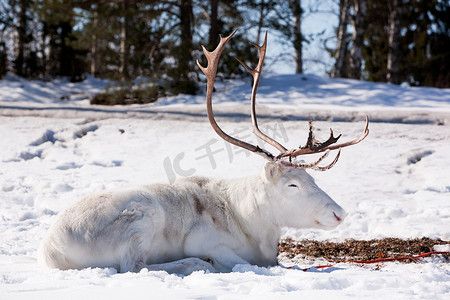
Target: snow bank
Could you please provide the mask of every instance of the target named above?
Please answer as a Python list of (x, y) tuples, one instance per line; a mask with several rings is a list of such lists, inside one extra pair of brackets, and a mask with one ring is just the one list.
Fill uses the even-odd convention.
[[(312, 75), (291, 75), (265, 74), (262, 78), (258, 91), (258, 113), (261, 119), (284, 120), (318, 120), (351, 121), (363, 119), (365, 113), (371, 112), (371, 121), (419, 124), (447, 124), (450, 119), (450, 89), (405, 87), (385, 84), (345, 79), (327, 79)], [(89, 100), (96, 94), (114, 83), (87, 76), (87, 80), (80, 83), (71, 83), (61, 79), (53, 81), (28, 81), (13, 75), (8, 75), (5, 80), (0, 81), (0, 108), (2, 115), (21, 116), (41, 116), (65, 118), (81, 117), (108, 118), (135, 118), (203, 121), (206, 115), (204, 106), (205, 102), (204, 95), (181, 95), (162, 98), (153, 104), (109, 107), (89, 105)], [(251, 79), (233, 80), (221, 80), (219, 77), (216, 81), (216, 92), (214, 96), (216, 116), (237, 120), (248, 120), (251, 89)]]

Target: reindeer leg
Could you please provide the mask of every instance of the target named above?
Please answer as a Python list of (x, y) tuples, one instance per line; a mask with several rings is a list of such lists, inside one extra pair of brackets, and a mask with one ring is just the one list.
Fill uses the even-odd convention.
[(175, 274), (187, 276), (196, 271), (202, 271), (214, 273), (217, 272), (213, 265), (207, 261), (210, 259), (202, 259), (195, 257), (189, 257), (191, 258), (186, 258), (168, 263), (156, 264), (145, 266), (150, 271), (165, 271), (170, 274)]

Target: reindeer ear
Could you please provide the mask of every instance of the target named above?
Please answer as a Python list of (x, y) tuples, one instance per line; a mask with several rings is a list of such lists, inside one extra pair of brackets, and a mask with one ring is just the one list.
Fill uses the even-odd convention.
[(272, 162), (267, 162), (264, 168), (264, 176), (266, 179), (268, 181), (276, 183), (281, 177), (283, 175), (285, 167), (280, 164)]

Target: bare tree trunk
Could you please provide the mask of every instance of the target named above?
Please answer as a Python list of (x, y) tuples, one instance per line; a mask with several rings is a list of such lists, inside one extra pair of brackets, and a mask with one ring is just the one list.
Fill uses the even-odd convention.
[(90, 68), (90, 72), (92, 76), (96, 76), (98, 71), (97, 64), (97, 51), (98, 45), (97, 40), (98, 14), (97, 7), (94, 8), (93, 23), (93, 31), (91, 43), (91, 57), (90, 64), (91, 62)]
[(127, 75), (127, 59), (128, 55), (127, 40), (127, 34), (128, 12), (128, 5), (127, 1), (123, 1), (121, 5), (123, 12), (123, 16), (121, 26), (120, 50), (120, 65), (119, 69), (120, 77), (121, 80), (125, 80), (128, 76)]
[(18, 33), (18, 37), (17, 54), (15, 60), (15, 71), (17, 75), (22, 76), (24, 75), (24, 57), (26, 38), (27, 23), (27, 19), (26, 12), (27, 12), (28, 0), (21, 0), (19, 4), (20, 6), (19, 18)]
[(302, 44), (301, 21), (302, 10), (301, 7), (301, 0), (295, 0), (295, 6), (293, 11), (294, 13), (294, 46), (295, 52), (296, 72), (297, 74), (302, 73), (303, 73), (302, 54)]
[(218, 0), (211, 0), (211, 4), (210, 23), (209, 40), (209, 44), (210, 48), (215, 48), (217, 45), (219, 41), (218, 22)]
[(351, 78), (359, 79), (361, 78), (362, 56), (363, 40), (364, 28), (364, 24), (367, 8), (367, 0), (353, 0), (354, 14), (352, 19), (352, 23), (354, 28), (352, 36), (353, 46), (350, 53), (350, 60)]
[(7, 57), (7, 51), (5, 42), (0, 37), (0, 79), (4, 78), (3, 77), (7, 72), (8, 67), (7, 64), (8, 64)]
[(42, 75), (44, 78), (47, 74), (47, 55), (46, 50), (47, 46), (46, 41), (48, 34), (48, 30), (47, 26), (49, 26), (44, 22), (42, 22), (43, 29), (42, 30), (41, 41), (41, 45), (40, 50), (42, 58)]
[(68, 76), (72, 77), (74, 74), (74, 64), (75, 54), (71, 44), (70, 44), (72, 32), (72, 26), (69, 20), (59, 22), (58, 30), (57, 30), (60, 42), (62, 43), (59, 46), (59, 59), (58, 63), (59, 65), (59, 70), (57, 75), (62, 76)]
[(179, 86), (180, 92), (188, 94), (195, 94), (197, 87), (195, 83), (189, 78), (189, 74), (192, 70), (192, 66), (191, 62), (193, 61), (192, 57), (193, 45), (193, 27), (194, 23), (193, 12), (192, 0), (180, 0), (179, 3), (180, 13), (181, 43), (179, 47), (178, 62), (178, 66), (177, 70), (179, 78)]
[(389, 45), (387, 61), (387, 73), (386, 78), (388, 83), (396, 84), (400, 84), (399, 72), (398, 68), (400, 57), (399, 49), (400, 29), (401, 13), (402, 9), (400, 0), (394, 0), (388, 1), (389, 11), (390, 9), (389, 18)]
[(330, 76), (334, 78), (343, 77), (343, 70), (345, 57), (346, 47), (347, 43), (346, 43), (345, 39), (347, 32), (346, 27), (347, 29), (348, 20), (349, 0), (340, 0), (340, 4), (339, 23), (337, 38), (337, 44), (335, 56), (336, 61), (334, 66), (331, 72)]
[(188, 66), (189, 62), (192, 58), (191, 53), (193, 46), (192, 39), (193, 15), (192, 0), (182, 0), (180, 5), (181, 25), (181, 43), (182, 47), (181, 64), (186, 65), (186, 67), (182, 72), (186, 74), (189, 70)]

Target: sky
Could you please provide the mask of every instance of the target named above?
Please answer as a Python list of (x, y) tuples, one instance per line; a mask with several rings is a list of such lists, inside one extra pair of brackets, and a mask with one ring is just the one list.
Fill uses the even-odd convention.
[[(326, 76), (331, 69), (334, 63), (334, 59), (325, 51), (324, 45), (324, 41), (327, 40), (327, 47), (335, 46), (336, 40), (332, 37), (336, 34), (334, 32), (338, 25), (338, 19), (339, 7), (333, 0), (320, 0), (316, 1), (310, 0), (303, 0), (301, 5), (304, 11), (302, 19), (302, 33), (308, 41), (303, 43), (303, 64), (304, 72), (321, 76)], [(276, 68), (270, 62), (274, 60), (280, 52), (288, 51), (287, 52), (293, 53), (293, 50), (277, 44), (274, 40), (270, 41), (270, 29), (269, 31), (267, 57), (266, 61), (267, 63), (266, 70), (276, 73), (285, 74), (291, 74), (295, 73), (295, 65), (293, 57), (282, 61), (277, 62)]]

